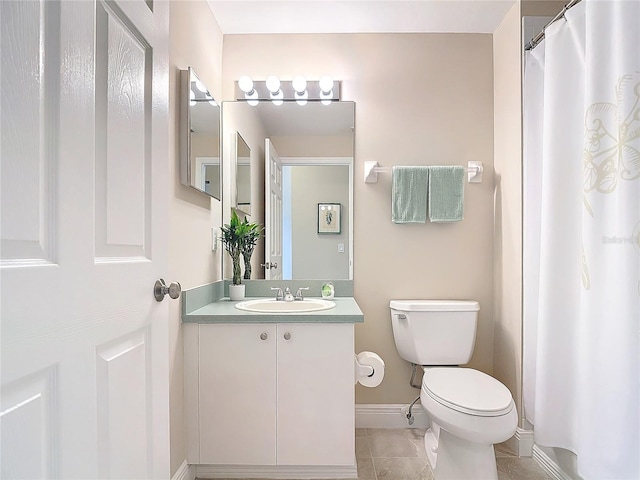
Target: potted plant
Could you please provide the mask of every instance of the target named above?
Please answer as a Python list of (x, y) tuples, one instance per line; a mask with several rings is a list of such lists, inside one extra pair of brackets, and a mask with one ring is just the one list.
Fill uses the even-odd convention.
[(255, 247), (263, 232), (264, 228), (260, 225), (256, 223), (249, 223), (245, 216), (242, 226), (243, 239), (241, 247), (241, 252), (243, 257), (244, 267), (244, 279), (251, 279), (251, 265), (250, 261)]
[(221, 227), (221, 241), (225, 249), (229, 254), (232, 260), (233, 270), (232, 285), (229, 286), (229, 296), (231, 300), (241, 300), (244, 296), (244, 290), (245, 286), (242, 283), (240, 261), (240, 256), (242, 252), (243, 238), (243, 224), (239, 219), (236, 212), (233, 210), (229, 225), (228, 223)]

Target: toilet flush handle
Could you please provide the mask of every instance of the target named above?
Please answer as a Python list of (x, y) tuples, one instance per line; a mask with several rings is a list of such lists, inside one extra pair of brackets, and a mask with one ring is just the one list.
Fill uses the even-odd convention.
[(397, 317), (400, 320), (405, 320), (407, 318), (405, 314), (398, 314)]

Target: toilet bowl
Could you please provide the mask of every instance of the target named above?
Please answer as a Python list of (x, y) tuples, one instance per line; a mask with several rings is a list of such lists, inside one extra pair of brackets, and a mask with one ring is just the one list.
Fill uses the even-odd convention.
[(484, 373), (473, 369), (460, 367), (470, 360), (474, 348), (479, 304), (474, 301), (434, 300), (394, 300), (390, 304), (394, 338), (399, 355), (413, 364), (422, 366), (424, 372), (420, 396), (421, 404), (432, 424), (425, 434), (425, 445), (429, 463), (437, 480), (464, 480), (477, 479), (498, 480), (493, 444), (506, 441), (515, 433), (517, 422), (517, 412), (510, 391), (499, 381)]
[(493, 444), (502, 442), (510, 438), (515, 432), (517, 424), (517, 412), (510, 392), (502, 383), (483, 373), (469, 368), (449, 367), (423, 367), (424, 373), (421, 394), (421, 404), (431, 421), (431, 426), (425, 436), (425, 445), (429, 462), (436, 479), (498, 479)]

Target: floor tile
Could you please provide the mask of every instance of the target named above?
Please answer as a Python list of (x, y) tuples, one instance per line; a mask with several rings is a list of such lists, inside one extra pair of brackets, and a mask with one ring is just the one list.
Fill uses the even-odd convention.
[(417, 458), (373, 458), (374, 465), (377, 476), (377, 480), (433, 480), (433, 475), (429, 466), (426, 458), (415, 457)]
[(370, 440), (368, 436), (355, 436), (355, 452), (356, 458), (371, 458), (372, 456), (369, 442)]
[(369, 446), (372, 457), (377, 458), (414, 457), (426, 457), (424, 442), (425, 429), (368, 429)]
[(500, 480), (540, 480), (549, 478), (541, 467), (531, 458), (519, 457), (497, 457), (496, 462)]
[(495, 456), (498, 457), (515, 457), (516, 453), (512, 451), (510, 447), (505, 443), (501, 443), (499, 444), (495, 444), (494, 446)]
[(374, 466), (373, 459), (369, 458), (357, 458), (356, 461), (357, 462), (358, 480), (377, 480)]

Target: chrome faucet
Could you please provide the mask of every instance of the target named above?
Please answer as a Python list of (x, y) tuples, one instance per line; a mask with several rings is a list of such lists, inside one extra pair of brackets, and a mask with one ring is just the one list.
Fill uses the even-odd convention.
[(294, 297), (289, 287), (286, 287), (285, 292), (284, 290), (283, 300), (286, 302), (290, 302), (294, 301)]
[(295, 296), (295, 300), (298, 301), (302, 301), (304, 300), (303, 291), (308, 291), (309, 289), (309, 287), (299, 287)]
[(282, 301), (284, 298), (283, 292), (281, 288), (277, 287), (271, 287), (272, 292), (273, 291), (276, 291), (276, 301)]

